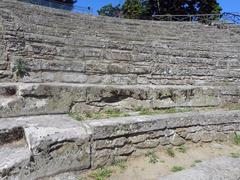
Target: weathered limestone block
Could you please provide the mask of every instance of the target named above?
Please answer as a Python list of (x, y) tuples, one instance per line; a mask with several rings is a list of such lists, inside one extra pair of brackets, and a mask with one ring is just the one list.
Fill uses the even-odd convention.
[(203, 132), (201, 136), (201, 141), (204, 142), (209, 142), (213, 141), (213, 134), (209, 132)]
[(151, 116), (147, 117), (141, 116), (143, 117), (139, 117), (135, 116), (137, 117), (133, 117), (117, 118), (99, 121), (91, 120), (93, 121), (87, 121), (85, 122), (87, 125), (92, 127), (93, 131), (93, 139), (103, 139), (111, 137), (115, 137), (119, 136), (130, 135), (136, 133), (146, 132), (154, 130), (160, 130), (165, 128), (166, 126), (165, 120), (157, 116)]
[(105, 140), (98, 140), (94, 142), (94, 148), (97, 150), (106, 149), (111, 148), (109, 149), (113, 149), (117, 147), (121, 147), (125, 145), (127, 142), (128, 141), (126, 137), (120, 137), (122, 138), (118, 138), (113, 140), (103, 139)]
[[(90, 131), (86, 131), (86, 127), (84, 127), (65, 116), (57, 116), (51, 120), (51, 116), (41, 117), (34, 119), (35, 122), (28, 121), (31, 123), (30, 126), (25, 128), (25, 132), (28, 145), (32, 153), (31, 156), (32, 159), (29, 164), (26, 170), (26, 177), (39, 177), (53, 174), (66, 171), (86, 169), (90, 167)], [(60, 125), (64, 122), (64, 126)]]
[(175, 133), (170, 139), (170, 143), (175, 146), (179, 146), (183, 144), (185, 144), (185, 140), (177, 134)]
[(129, 139), (130, 143), (134, 144), (141, 143), (147, 140), (148, 139), (148, 135), (142, 134), (144, 135), (139, 135), (130, 137)]
[(160, 143), (158, 139), (148, 139), (150, 140), (146, 140), (143, 142), (137, 143), (139, 144), (134, 145), (135, 147), (141, 149), (156, 148)]

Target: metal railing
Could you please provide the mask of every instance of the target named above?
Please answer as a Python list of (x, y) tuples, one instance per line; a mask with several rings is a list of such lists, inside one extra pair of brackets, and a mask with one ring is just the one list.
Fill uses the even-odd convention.
[(238, 13), (224, 13), (220, 14), (205, 14), (187, 15), (154, 15), (152, 16), (153, 20), (166, 21), (181, 21), (200, 22), (205, 23), (220, 22), (230, 24), (236, 24), (240, 25), (240, 14)]
[(85, 7), (77, 6), (73, 4), (62, 3), (52, 0), (17, 0), (19, 1), (33, 4), (43, 6), (50, 7), (52, 8), (65, 10), (77, 13), (91, 14), (92, 12), (92, 8), (90, 7)]

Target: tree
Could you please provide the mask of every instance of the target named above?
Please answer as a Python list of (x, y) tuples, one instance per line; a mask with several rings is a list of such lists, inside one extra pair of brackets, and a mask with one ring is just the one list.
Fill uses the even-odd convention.
[(109, 5), (103, 6), (99, 11), (98, 9), (98, 14), (103, 16), (118, 17), (119, 17), (122, 10), (121, 11), (121, 6), (120, 4), (114, 7), (113, 8), (112, 4), (107, 4)]
[(124, 4), (123, 5), (123, 12), (124, 18), (133, 19), (140, 19), (142, 15), (143, 10), (143, 6), (141, 1), (139, 0), (126, 0)]
[(202, 14), (219, 14), (222, 10), (217, 0), (126, 0), (121, 8), (120, 6), (114, 7), (110, 4), (100, 9), (99, 14), (102, 13), (101, 15), (113, 16), (114, 15), (116, 11), (121, 11), (124, 17), (124, 18), (137, 19), (151, 19), (153, 14), (154, 15), (164, 15), (168, 14), (177, 15)]
[(154, 14), (162, 15), (167, 14), (179, 15), (194, 14), (215, 14), (220, 13), (222, 9), (217, 1), (218, 0), (149, 0), (149, 4), (151, 8), (150, 7), (152, 16)]

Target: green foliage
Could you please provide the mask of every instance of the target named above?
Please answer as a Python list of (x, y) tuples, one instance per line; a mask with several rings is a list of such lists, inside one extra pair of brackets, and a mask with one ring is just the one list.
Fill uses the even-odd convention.
[(234, 158), (240, 158), (240, 153), (231, 153), (231, 157)]
[(112, 173), (112, 171), (106, 168), (102, 168), (90, 174), (90, 178), (91, 177), (96, 180), (106, 180), (106, 178), (110, 177)]
[(123, 160), (119, 160), (114, 162), (114, 166), (115, 166), (119, 167), (122, 171), (126, 169), (127, 165), (126, 167), (126, 161)]
[(201, 160), (195, 160), (194, 163), (201, 163), (203, 161)]
[(143, 11), (143, 7), (140, 0), (126, 0), (124, 4), (123, 5), (123, 12), (124, 18), (133, 19), (140, 19)]
[(120, 4), (114, 7), (113, 7), (111, 3), (107, 5), (102, 7), (99, 11), (98, 9), (98, 14), (104, 16), (116, 17), (120, 16), (120, 14), (122, 10)]
[(182, 153), (186, 153), (187, 149), (185, 145), (182, 145), (178, 147), (177, 150), (177, 151)]
[(175, 15), (188, 14), (213, 14), (220, 13), (222, 9), (217, 1), (218, 0), (191, 0), (193, 1), (185, 0), (150, 0), (148, 1), (151, 7), (151, 10), (153, 13), (161, 15), (162, 14), (171, 14)]
[(240, 134), (235, 134), (234, 139), (235, 144), (240, 145)]
[(154, 152), (150, 151), (149, 151), (144, 155), (149, 158), (149, 163), (155, 164), (155, 163), (159, 162), (159, 158), (158, 157)]
[(172, 172), (178, 172), (184, 170), (185, 168), (181, 166), (173, 166), (171, 169)]
[(16, 76), (18, 78), (22, 78), (26, 76), (30, 76), (29, 71), (28, 73), (29, 69), (28, 70), (27, 65), (24, 61), (20, 60), (17, 60), (14, 64), (12, 70), (12, 71)]
[(174, 148), (167, 148), (166, 153), (167, 151), (167, 154), (171, 157), (175, 157), (175, 153), (173, 149)]
[(189, 108), (183, 108), (179, 109), (173, 108), (161, 109), (157, 109), (157, 110), (150, 108), (138, 107), (137, 106), (136, 111), (139, 111), (139, 114), (142, 115), (148, 115), (163, 114), (169, 114), (173, 113), (188, 112), (192, 110)]
[(125, 18), (136, 19), (151, 19), (153, 14), (154, 15), (164, 15), (169, 14), (176, 15), (199, 14), (216, 14), (220, 13), (222, 9), (217, 1), (218, 0), (126, 0), (121, 8), (120, 5), (113, 7), (111, 3), (101, 8), (98, 12), (100, 15), (115, 16), (113, 15), (117, 13), (115, 12), (121, 11), (123, 14)]

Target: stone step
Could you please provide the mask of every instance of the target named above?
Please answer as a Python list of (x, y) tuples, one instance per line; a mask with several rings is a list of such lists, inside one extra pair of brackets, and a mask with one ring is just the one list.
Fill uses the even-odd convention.
[(165, 86), (143, 85), (104, 85), (84, 84), (62, 83), (25, 83), (27, 84), (21, 83), (5, 83), (4, 88), (8, 87), (16, 86), (17, 90), (16, 95), (8, 97), (1, 96), (0, 117), (8, 117), (28, 115), (57, 114), (82, 111), (83, 112), (87, 111), (87, 109), (112, 108), (116, 108), (116, 107), (128, 110), (133, 110), (137, 108), (136, 105), (139, 106), (155, 108), (189, 107), (209, 107), (220, 106), (226, 104), (239, 103), (239, 86), (194, 86)]
[(24, 147), (14, 147), (10, 146), (8, 147), (4, 147), (0, 148), (0, 155), (1, 159), (0, 164), (0, 178), (3, 179), (10, 177), (13, 179), (15, 178), (18, 179), (22, 177), (24, 173), (24, 170), (27, 166), (30, 160), (30, 154), (31, 154), (28, 148)]
[(15, 142), (9, 145), (5, 145), (4, 147), (0, 147), (0, 155), (1, 159), (0, 166), (0, 178), (25, 180), (30, 179), (36, 179), (50, 175), (71, 170), (78, 170), (90, 168), (90, 156), (89, 133), (85, 126), (81, 126), (77, 121), (74, 121), (69, 117), (65, 115), (54, 116), (46, 116), (24, 117), (4, 119), (0, 119), (0, 132), (11, 124), (18, 125), (24, 129), (27, 146)]

